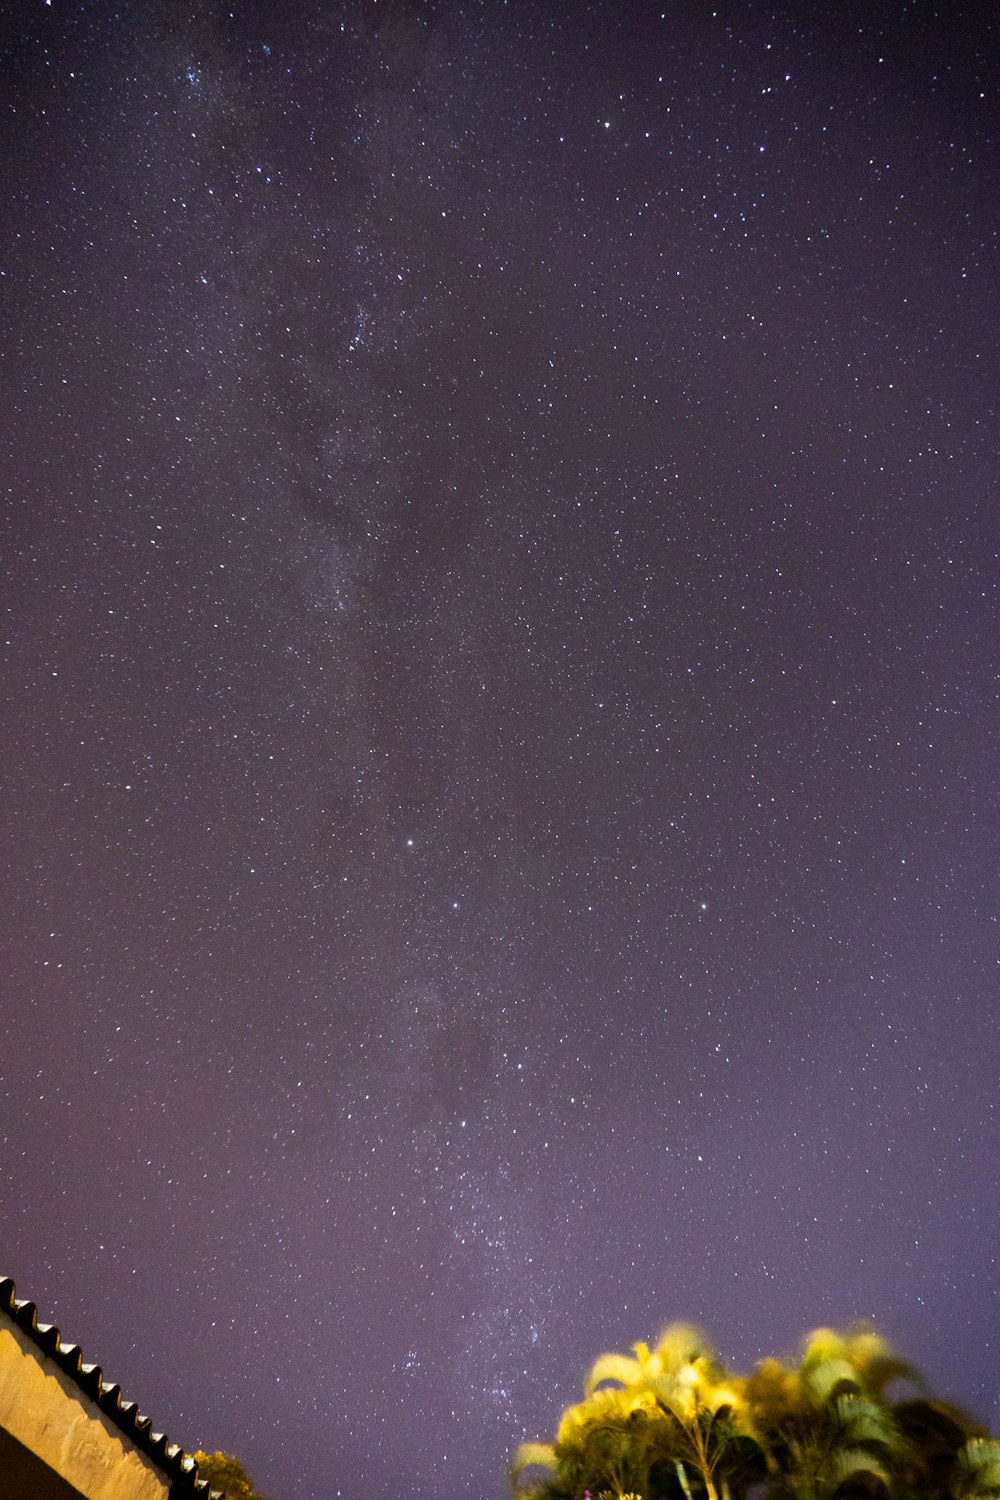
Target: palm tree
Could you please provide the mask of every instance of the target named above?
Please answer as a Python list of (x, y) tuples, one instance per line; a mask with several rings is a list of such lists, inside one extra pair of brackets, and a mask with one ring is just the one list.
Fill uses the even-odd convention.
[[(792, 1366), (775, 1359), (762, 1360), (748, 1379), (731, 1379), (699, 1329), (681, 1324), (669, 1326), (654, 1348), (636, 1343), (631, 1354), (603, 1353), (590, 1368), (582, 1401), (565, 1409), (554, 1444), (521, 1444), (514, 1462), (515, 1495), (521, 1500), (664, 1500), (744, 1500), (754, 1479), (767, 1481), (765, 1500), (1000, 1500), (1000, 1444), (963, 1412), (924, 1393), (893, 1402), (888, 1388), (899, 1379), (920, 1385), (918, 1374), (871, 1330), (818, 1330), (808, 1338), (800, 1363)], [(525, 1477), (540, 1469), (545, 1477), (533, 1489)]]
[(987, 1437), (976, 1437), (967, 1442), (959, 1452), (953, 1474), (951, 1489), (953, 1500), (996, 1500), (1000, 1495), (1000, 1441)]
[(633, 1345), (633, 1357), (605, 1353), (593, 1364), (585, 1387), (592, 1400), (606, 1380), (616, 1382), (632, 1409), (630, 1418), (637, 1443), (641, 1443), (642, 1457), (633, 1470), (641, 1481), (641, 1492), (652, 1500), (678, 1489), (685, 1500), (696, 1500), (696, 1493), (708, 1500), (730, 1500), (733, 1485), (743, 1488), (749, 1457), (756, 1450), (745, 1425), (739, 1421), (740, 1397), (738, 1383), (727, 1380), (724, 1366), (700, 1330), (690, 1325), (676, 1324), (666, 1328), (652, 1352), (644, 1342)]
[[(516, 1495), (534, 1494), (538, 1500), (580, 1500), (585, 1490), (617, 1497), (640, 1496), (647, 1500), (730, 1500), (730, 1482), (738, 1475), (745, 1456), (738, 1448), (747, 1441), (734, 1416), (739, 1399), (735, 1384), (726, 1382), (724, 1368), (700, 1331), (685, 1324), (668, 1327), (653, 1350), (643, 1343), (635, 1344), (632, 1357), (609, 1352), (600, 1356), (589, 1371), (583, 1401), (565, 1409), (555, 1444), (523, 1443), (515, 1455), (513, 1478)], [(527, 1471), (541, 1467), (548, 1476), (534, 1491), (524, 1483)]]
[(906, 1444), (901, 1463), (902, 1490), (911, 1495), (919, 1494), (922, 1500), (957, 1500), (957, 1496), (964, 1493), (965, 1477), (959, 1466), (959, 1456), (969, 1443), (990, 1437), (987, 1432), (962, 1410), (946, 1402), (925, 1395), (919, 1398), (895, 1404), (892, 1409), (895, 1420)]
[[(556, 1500), (559, 1496), (572, 1494), (570, 1478), (556, 1457), (555, 1445), (538, 1441), (530, 1441), (519, 1444), (512, 1461), (510, 1475), (513, 1492), (516, 1497), (531, 1496), (541, 1500)], [(542, 1483), (525, 1481), (525, 1474), (534, 1469), (544, 1469), (548, 1476)]]
[[(642, 1492), (644, 1444), (639, 1434), (634, 1404), (624, 1399), (618, 1390), (602, 1390), (589, 1395), (583, 1402), (570, 1406), (563, 1412), (555, 1444), (523, 1442), (517, 1451), (511, 1471), (516, 1495), (546, 1500), (577, 1500), (587, 1490), (605, 1492), (620, 1498)], [(541, 1467), (548, 1475), (540, 1485), (525, 1484), (526, 1472)]]
[(914, 1375), (878, 1336), (868, 1332), (841, 1335), (822, 1328), (809, 1338), (799, 1369), (793, 1372), (776, 1360), (762, 1361), (744, 1387), (747, 1417), (767, 1458), (771, 1500), (846, 1500), (871, 1500), (892, 1490), (896, 1462), (906, 1445), (892, 1412), (881, 1396), (891, 1380)]

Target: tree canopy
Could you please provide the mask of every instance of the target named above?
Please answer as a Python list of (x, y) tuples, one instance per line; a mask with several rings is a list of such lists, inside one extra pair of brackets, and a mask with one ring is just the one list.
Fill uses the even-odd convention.
[(230, 1500), (268, 1500), (258, 1492), (242, 1464), (237, 1458), (220, 1451), (210, 1454), (200, 1450), (193, 1455), (197, 1465), (198, 1478), (208, 1481), (212, 1488), (221, 1492)]
[(1000, 1444), (963, 1411), (931, 1396), (916, 1370), (898, 1358), (885, 1341), (870, 1329), (818, 1330), (809, 1336), (797, 1363), (765, 1358), (748, 1376), (730, 1375), (702, 1332), (688, 1324), (669, 1326), (653, 1349), (638, 1342), (630, 1355), (605, 1353), (596, 1360), (585, 1379), (584, 1400), (565, 1409), (554, 1442), (521, 1443), (511, 1464), (515, 1500), (792, 1500), (1000, 1500)]

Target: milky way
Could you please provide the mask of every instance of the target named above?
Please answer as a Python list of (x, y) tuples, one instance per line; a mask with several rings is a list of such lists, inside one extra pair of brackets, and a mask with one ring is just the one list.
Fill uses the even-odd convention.
[(823, 1323), (872, 1318), (945, 1394), (998, 1421), (995, 679), (997, 565), (996, 20), (986, 6), (856, 3), (827, 7), (521, 3), (177, 6), (18, 3), (5, 46), (2, 389), (3, 822), (5, 857), (2, 1269), (179, 1444), (234, 1450), (273, 1500), (503, 1497), (512, 1445), (549, 1432), (592, 1359), (682, 1318), (702, 1322), (737, 1369)]

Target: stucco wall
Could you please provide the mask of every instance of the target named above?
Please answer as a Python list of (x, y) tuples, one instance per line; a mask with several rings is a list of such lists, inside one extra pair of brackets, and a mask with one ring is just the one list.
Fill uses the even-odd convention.
[(88, 1500), (169, 1500), (169, 1480), (6, 1315), (0, 1314), (0, 1425)]

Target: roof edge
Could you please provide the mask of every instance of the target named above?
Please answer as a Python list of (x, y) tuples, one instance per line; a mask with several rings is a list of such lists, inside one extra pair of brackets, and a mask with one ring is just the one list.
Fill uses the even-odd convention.
[(162, 1433), (154, 1432), (152, 1420), (140, 1412), (137, 1403), (124, 1401), (119, 1385), (105, 1382), (100, 1365), (84, 1362), (80, 1346), (63, 1342), (58, 1326), (39, 1322), (36, 1304), (17, 1298), (13, 1278), (0, 1275), (0, 1313), (6, 1313), (27, 1337), (31, 1339), (127, 1437), (170, 1478), (172, 1492), (188, 1493), (202, 1500), (225, 1500), (219, 1491), (210, 1490), (209, 1481), (198, 1478), (196, 1460)]

